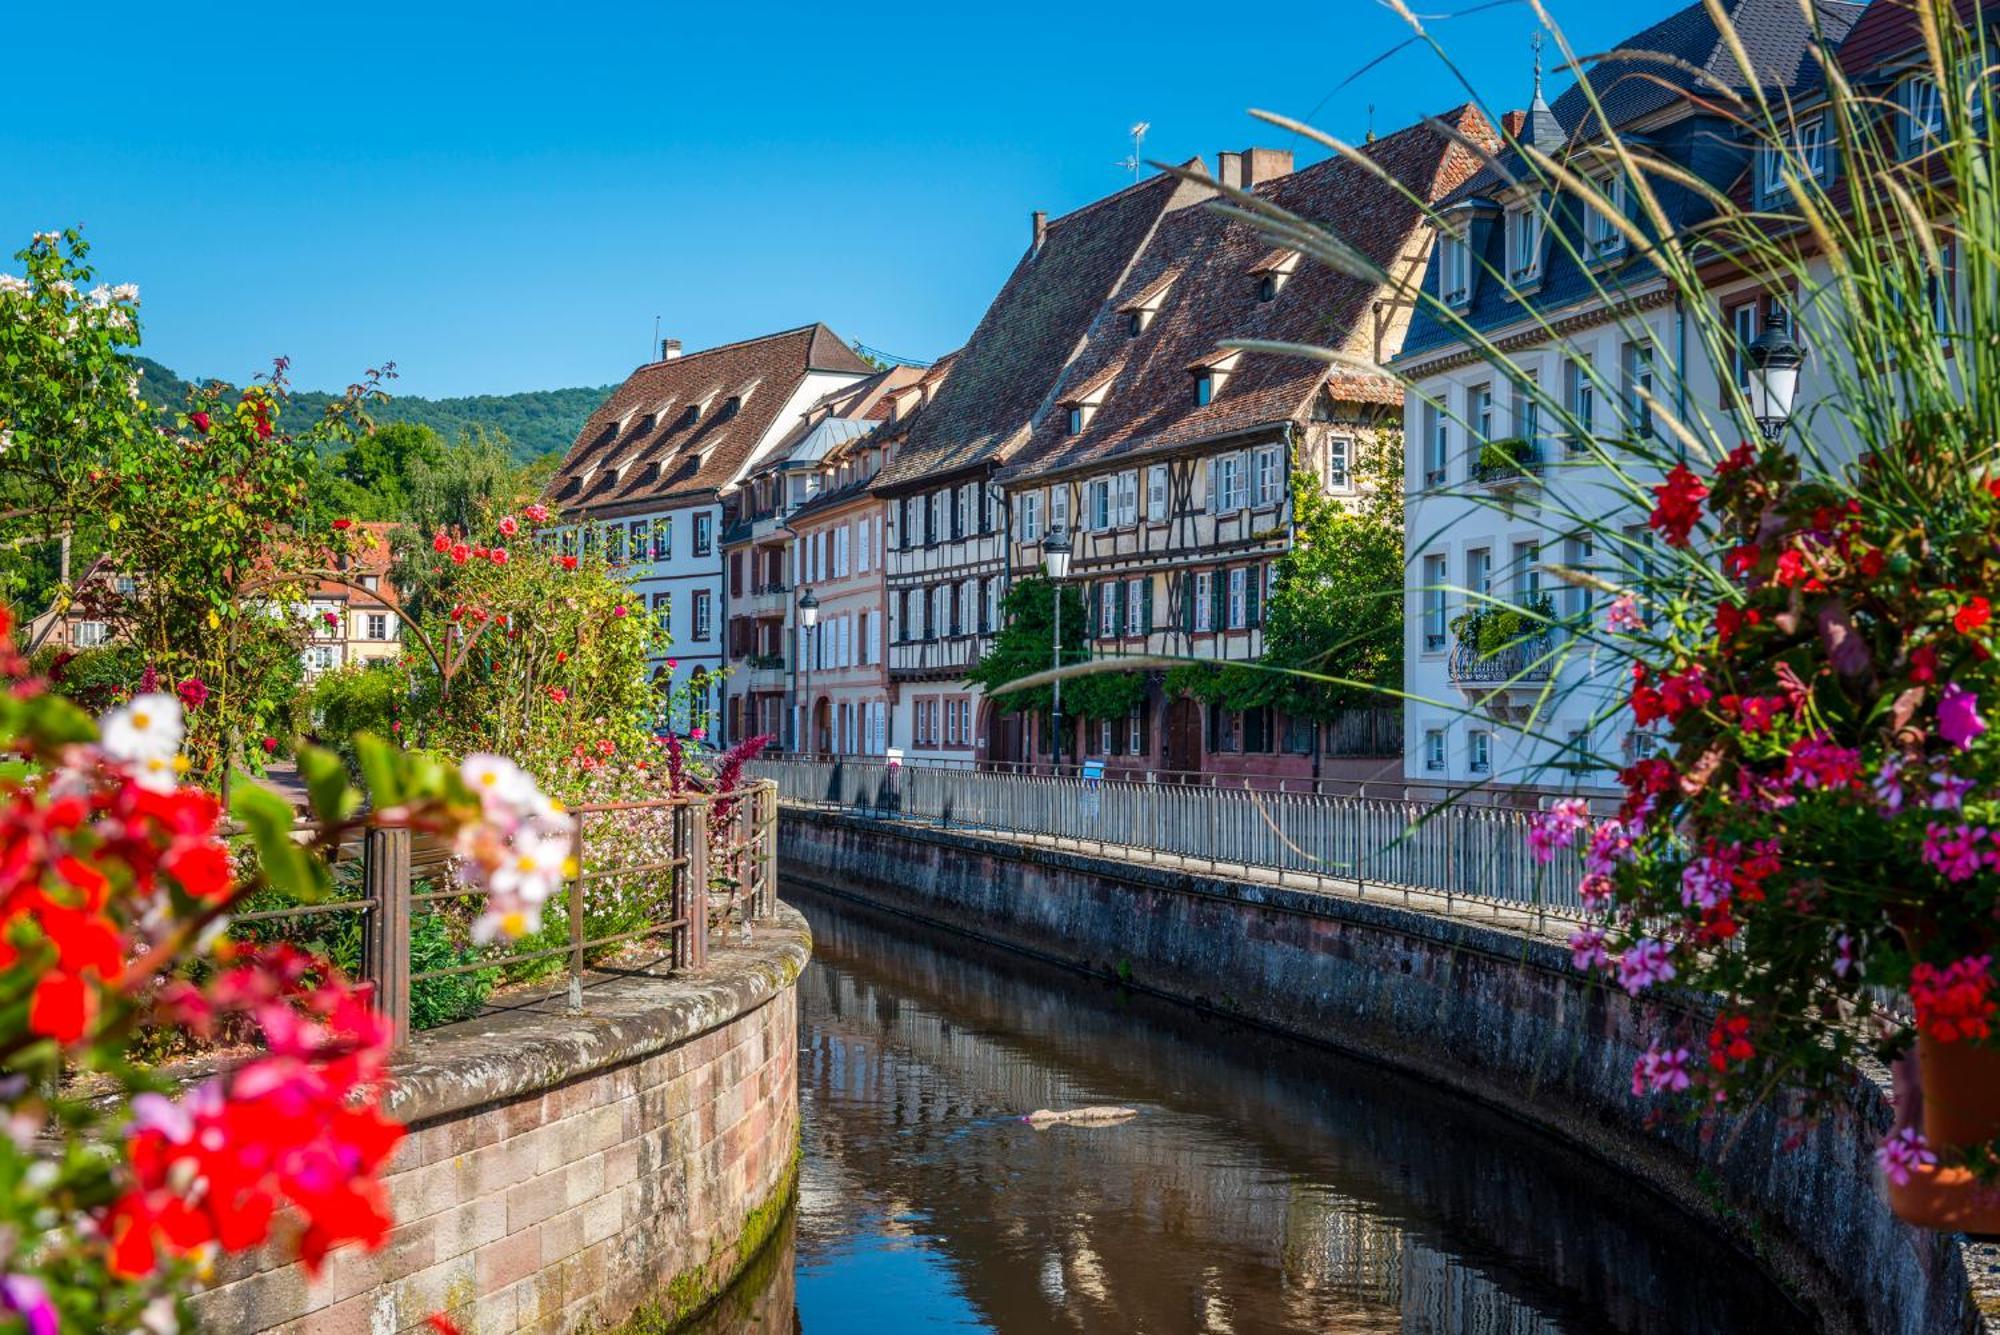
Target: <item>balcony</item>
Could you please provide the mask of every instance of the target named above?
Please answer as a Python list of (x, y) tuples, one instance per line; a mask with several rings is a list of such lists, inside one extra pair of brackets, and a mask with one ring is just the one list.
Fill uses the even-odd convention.
[(1509, 438), (1491, 441), (1481, 447), (1472, 474), (1475, 483), (1497, 489), (1506, 489), (1523, 486), (1538, 480), (1545, 463), (1540, 442), (1521, 438)]
[(786, 660), (783, 654), (749, 655), (741, 660), (738, 673), (746, 690), (753, 692), (762, 692), (788, 689), (791, 683)]
[(1447, 667), (1449, 681), (1473, 703), (1497, 719), (1524, 718), (1531, 713), (1537, 700), (1549, 690), (1556, 663), (1553, 638), (1547, 629), (1535, 629), (1538, 623), (1518, 610), (1501, 608), (1459, 619)]
[(754, 587), (750, 590), (746, 600), (748, 614), (754, 617), (784, 616), (789, 612), (791, 603), (791, 590), (788, 584), (781, 582), (772, 582)]

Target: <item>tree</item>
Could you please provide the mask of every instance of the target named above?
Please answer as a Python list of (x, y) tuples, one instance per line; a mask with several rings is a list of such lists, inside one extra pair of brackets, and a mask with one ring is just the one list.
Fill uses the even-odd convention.
[(1293, 715), (1326, 721), (1342, 710), (1373, 703), (1380, 693), (1401, 688), (1403, 637), (1403, 454), (1400, 433), (1384, 430), (1362, 455), (1356, 472), (1362, 499), (1351, 505), (1327, 495), (1314, 477), (1301, 471), (1292, 478), (1294, 536), (1290, 549), (1280, 558), (1264, 625), (1264, 652), (1258, 666), (1188, 664), (1169, 673), (1168, 687), (1234, 710), (1273, 706)]
[[(1054, 690), (1048, 685), (995, 694), (1005, 684), (1051, 669), (1053, 659), (1052, 582), (1038, 577), (1016, 581), (1001, 602), (1003, 624), (989, 651), (967, 672), (967, 679), (982, 686), (1000, 709), (1009, 712), (1050, 713)], [(1065, 680), (1063, 688), (1064, 713), (1071, 718), (1123, 718), (1144, 702), (1144, 676), (1138, 672), (1098, 672)], [(1068, 584), (1062, 588), (1062, 665), (1066, 667), (1091, 661), (1089, 625), (1080, 591)]]
[(341, 508), (354, 517), (369, 520), (396, 520), (405, 518), (410, 507), (412, 479), (420, 472), (435, 469), (447, 449), (442, 438), (428, 426), (395, 422), (355, 438), (345, 450), (327, 460), (327, 470), (344, 503)]

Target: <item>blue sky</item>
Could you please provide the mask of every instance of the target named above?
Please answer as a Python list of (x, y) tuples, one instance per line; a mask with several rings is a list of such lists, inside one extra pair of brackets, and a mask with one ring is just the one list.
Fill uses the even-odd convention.
[[(143, 5), (107, 0), (72, 11), (0, 80), (0, 250), (13, 251), (37, 228), (83, 224), (104, 278), (142, 285), (147, 353), (186, 375), (244, 377), (285, 353), (302, 388), (333, 388), (386, 359), (399, 363), (401, 392), (436, 396), (615, 382), (649, 354), (655, 316), (691, 349), (816, 320), (897, 355), (929, 359), (960, 344), (1028, 240), (1030, 209), (1061, 213), (1122, 185), (1129, 124), (1149, 120), (1146, 156), (1172, 160), (1291, 139), (1245, 114), (1253, 106), (1305, 117), (1336, 135), (1359, 136), (1371, 105), (1384, 132), (1464, 99), (1431, 54), (1411, 48), (1340, 88), (1349, 75), (1408, 35), (1402, 20), (1374, 0), (1317, 0), (1292, 6), (1086, 0), (1029, 7), (888, 3), (845, 8), (723, 3)], [(1520, 105), (1528, 95), (1532, 13), (1524, 3), (1412, 0), (1425, 14), (1481, 9), (1434, 23), (1492, 104)], [(1677, 5), (1548, 0), (1580, 50), (1602, 49)]]

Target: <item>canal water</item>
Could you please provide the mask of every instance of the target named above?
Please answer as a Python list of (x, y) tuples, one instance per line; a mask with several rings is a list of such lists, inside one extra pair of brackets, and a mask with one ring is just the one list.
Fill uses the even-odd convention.
[[(1548, 1137), (1400, 1076), (836, 900), (792, 893), (814, 928), (814, 960), (800, 981), (803, 1163), (798, 1205), (776, 1243), (707, 1321), (705, 1335), (831, 1335), (939, 1331), (1157, 1333), (1398, 1332), (1402, 1335), (1554, 1335), (1558, 1332), (1782, 1333), (1809, 1328), (1801, 1312), (1699, 1224)], [(1036, 1129), (1019, 1119), (1030, 1111), (1106, 1104), (1138, 1109), (1122, 1126)]]

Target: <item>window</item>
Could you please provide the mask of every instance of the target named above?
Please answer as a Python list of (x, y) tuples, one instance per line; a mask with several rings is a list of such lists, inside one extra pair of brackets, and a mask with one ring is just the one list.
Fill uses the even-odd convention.
[(1492, 734), (1483, 730), (1472, 730), (1468, 736), (1468, 768), (1472, 773), (1483, 774), (1490, 772), (1491, 764), (1490, 746)]
[(1511, 422), (1513, 435), (1527, 444), (1529, 461), (1539, 459), (1537, 449), (1542, 431), (1542, 425), (1539, 371), (1529, 370), (1513, 380), (1512, 391)]
[(1425, 732), (1423, 749), (1424, 767), (1427, 771), (1440, 772), (1446, 768), (1446, 736), (1444, 730), (1432, 729)]
[(1944, 110), (1940, 90), (1935, 81), (1926, 76), (1918, 75), (1905, 80), (1897, 93), (1902, 114), (1899, 121), (1899, 141), (1902, 157), (1913, 157), (1932, 149), (1944, 133)]
[(1138, 475), (1136, 471), (1129, 471), (1118, 474), (1116, 480), (1116, 523), (1121, 528), (1137, 526), (1138, 518)]
[(1167, 465), (1161, 464), (1148, 467), (1147, 477), (1146, 518), (1150, 523), (1164, 523), (1168, 518), (1169, 473)]
[(1466, 552), (1466, 572), (1465, 587), (1476, 606), (1483, 603), (1491, 591), (1491, 551), (1485, 548), (1478, 548)]
[(937, 585), (932, 592), (931, 620), (929, 624), (927, 638), (935, 639), (950, 632), (952, 609), (952, 585)]
[(652, 611), (658, 627), (664, 632), (671, 634), (671, 592), (659, 592), (652, 595)]
[(1127, 720), (1128, 752), (1135, 756), (1143, 756), (1148, 750), (1145, 707), (1141, 705), (1133, 710)]
[(1019, 508), (1020, 520), (1020, 540), (1025, 543), (1035, 543), (1040, 541), (1042, 534), (1041, 522), (1042, 496), (1041, 492), (1029, 492), (1021, 495)]
[(1504, 224), (1508, 277), (1516, 285), (1538, 282), (1541, 276), (1542, 256), (1543, 218), (1541, 198), (1537, 196), (1528, 203), (1511, 208), (1506, 212)]
[(1760, 331), (1761, 321), (1760, 301), (1753, 300), (1731, 308), (1730, 325), (1732, 333), (1731, 357), (1735, 383), (1739, 391), (1747, 392), (1750, 382), (1749, 350)]
[(915, 638), (920, 616), (916, 601), (918, 591), (906, 589), (899, 594), (897, 636), (899, 641), (907, 642)]
[(978, 582), (974, 579), (967, 579), (958, 584), (954, 610), (953, 627), (954, 634), (967, 634), (975, 629), (978, 610)]
[(926, 499), (926, 545), (934, 545), (944, 539), (946, 531), (946, 492), (933, 492)]
[(1569, 451), (1580, 453), (1595, 434), (1595, 369), (1590, 354), (1584, 353), (1568, 359), (1564, 364), (1566, 409), (1571, 419), (1572, 429), (1567, 438)]
[(1069, 490), (1067, 484), (1058, 484), (1050, 489), (1048, 519), (1050, 528), (1066, 527), (1069, 521), (1070, 499)]
[(1258, 508), (1279, 504), (1282, 494), (1282, 448), (1277, 446), (1260, 447), (1254, 454), (1253, 503)]
[(380, 641), (389, 639), (388, 626), (388, 618), (386, 613), (368, 613), (366, 620), (366, 639)]
[(706, 557), (712, 553), (714, 515), (709, 512), (697, 512), (694, 517), (693, 556), (698, 557)]
[(648, 540), (647, 523), (643, 520), (633, 520), (628, 525), (628, 555), (631, 560), (638, 561), (647, 559), (649, 545)]
[(1125, 634), (1129, 636), (1143, 636), (1151, 630), (1151, 581), (1140, 577), (1128, 580), (1125, 591)]
[(605, 537), (605, 550), (606, 560), (614, 564), (621, 563), (625, 557), (624, 547), (625, 529), (614, 522), (607, 527)]
[(976, 484), (963, 484), (953, 490), (952, 536), (955, 541), (966, 537), (972, 530), (972, 511), (973, 489)]
[(1633, 341), (1623, 344), (1621, 355), (1628, 429), (1640, 438), (1651, 439), (1656, 432), (1650, 400), (1655, 391), (1654, 353), (1650, 342)]
[(1628, 209), (1627, 182), (1624, 174), (1615, 172), (1595, 179), (1594, 183), (1602, 197), (1601, 202), (1588, 206), (1586, 216), (1586, 241), (1589, 255), (1593, 258), (1618, 254), (1625, 249), (1626, 238), (1612, 220), (1625, 218)]
[(990, 632), (999, 630), (1001, 618), (1001, 581), (997, 578), (989, 578), (984, 583), (984, 605), (982, 615), (982, 629)]
[(1138, 310), (1133, 310), (1128, 313), (1127, 324), (1128, 337), (1137, 337), (1142, 333), (1145, 327), (1145, 312)]
[(973, 487), (976, 495), (977, 531), (983, 535), (994, 531), (994, 491), (982, 483), (973, 483)]
[(336, 666), (336, 651), (332, 645), (309, 645), (306, 651), (306, 658), (308, 669), (316, 671), (328, 671)]
[(1214, 576), (1212, 572), (1203, 571), (1196, 574), (1193, 581), (1193, 630), (1200, 633), (1212, 632), (1215, 628), (1214, 621), (1215, 602), (1214, 587)]
[[(1592, 610), (1592, 591), (1586, 584), (1570, 582), (1565, 584), (1563, 614), (1575, 622), (1580, 630), (1587, 630)], [(1564, 544), (1564, 563), (1571, 571), (1593, 573), (1595, 555), (1593, 538), (1589, 533), (1567, 537)]]
[(1081, 404), (1073, 404), (1068, 407), (1067, 418), (1067, 434), (1074, 436), (1080, 434), (1083, 427), (1084, 410)]
[(1269, 302), (1274, 300), (1277, 290), (1277, 280), (1275, 275), (1267, 273), (1260, 277), (1257, 287), (1257, 297), (1260, 302)]
[(82, 648), (101, 647), (110, 641), (111, 631), (109, 623), (98, 621), (80, 621), (75, 625), (74, 642), (77, 647)]
[(1442, 652), (1446, 647), (1448, 620), (1447, 559), (1441, 555), (1430, 555), (1423, 559), (1423, 648), (1425, 652)]
[(1444, 484), (1448, 476), (1450, 445), (1450, 425), (1440, 403), (1426, 402), (1423, 406), (1424, 445), (1425, 449), (1424, 482), (1426, 486)]
[(1196, 401), (1198, 406), (1207, 406), (1212, 402), (1215, 390), (1215, 376), (1213, 372), (1205, 370), (1196, 375)]
[(1494, 401), (1491, 383), (1469, 387), (1466, 396), (1466, 418), (1471, 439), (1468, 443), (1468, 450), (1473, 443), (1482, 445), (1494, 439), (1494, 424), (1493, 417)]
[(1236, 453), (1218, 457), (1210, 461), (1210, 504), (1215, 513), (1229, 513), (1246, 508), (1249, 503), (1249, 482), (1244, 454)]
[(1098, 636), (1106, 638), (1115, 637), (1120, 633), (1120, 584), (1115, 581), (1097, 583), (1093, 590), (1097, 603)]
[(380, 577), (376, 575), (363, 575), (359, 581), (363, 590), (370, 593), (375, 593), (379, 591), (380, 583)]
[(1527, 607), (1540, 596), (1541, 586), (1540, 551), (1539, 543), (1531, 542), (1516, 542), (1513, 547), (1512, 571), (1514, 588), (1513, 595), (1517, 606)]
[(731, 396), (724, 404), (719, 415), (720, 420), (727, 420), (733, 417), (741, 409), (741, 396)]
[(685, 409), (681, 418), (682, 427), (690, 426), (697, 422), (700, 417), (701, 409), (699, 404), (691, 403)]
[(713, 630), (712, 604), (713, 600), (712, 590), (698, 589), (693, 592), (693, 621), (691, 637), (694, 641), (706, 641), (711, 638)]
[(1467, 233), (1462, 229), (1441, 230), (1438, 239), (1439, 296), (1446, 304), (1454, 307), (1466, 305), (1470, 300), (1471, 277), (1471, 256)]
[(1098, 478), (1086, 483), (1085, 494), (1084, 523), (1086, 528), (1093, 531), (1101, 531), (1110, 527), (1111, 511), (1110, 479)]
[(900, 500), (897, 542), (900, 549), (907, 550), (914, 546), (916, 526), (916, 498), (905, 497)]
[(1346, 491), (1351, 487), (1352, 440), (1346, 436), (1329, 438), (1327, 450), (1326, 484), (1330, 491)]
[(1231, 567), (1228, 573), (1227, 627), (1232, 630), (1243, 629), (1248, 625), (1248, 567)]
[(843, 524), (832, 532), (833, 549), (832, 554), (832, 577), (843, 578), (850, 574), (851, 548), (851, 532), (849, 526)]

